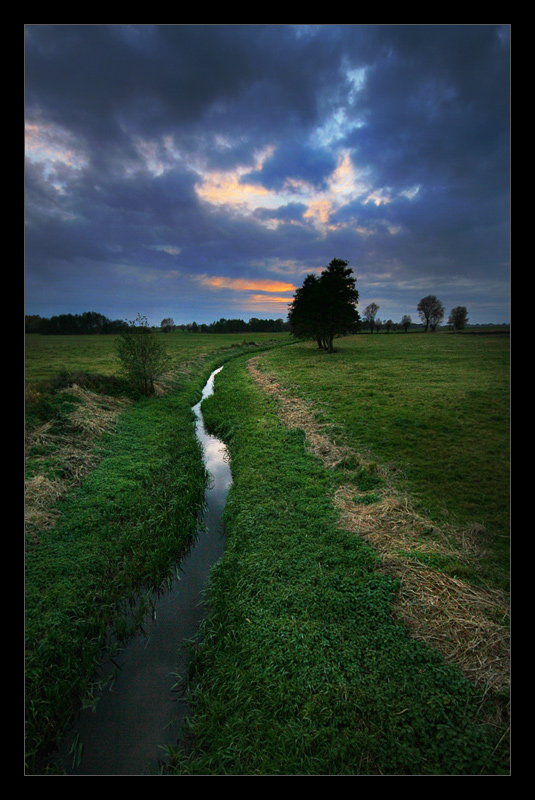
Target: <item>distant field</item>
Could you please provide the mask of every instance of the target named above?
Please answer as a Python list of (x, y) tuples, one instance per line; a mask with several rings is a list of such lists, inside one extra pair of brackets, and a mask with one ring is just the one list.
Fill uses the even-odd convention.
[[(117, 375), (118, 365), (114, 352), (114, 340), (118, 337), (102, 335), (42, 336), (38, 334), (27, 334), (25, 338), (25, 357), (26, 383), (48, 381), (61, 372), (87, 372), (105, 375)], [(160, 334), (174, 360), (179, 363), (222, 348), (247, 342), (260, 342), (272, 339), (288, 340), (288, 334), (255, 333), (219, 334), (190, 334), (180, 333)]]

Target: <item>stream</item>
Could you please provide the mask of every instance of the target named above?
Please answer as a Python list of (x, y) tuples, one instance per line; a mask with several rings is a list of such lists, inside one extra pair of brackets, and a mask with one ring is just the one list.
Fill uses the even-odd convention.
[[(154, 605), (143, 626), (143, 632), (132, 639), (113, 661), (103, 664), (101, 670), (105, 677), (113, 678), (100, 696), (95, 710), (82, 710), (64, 746), (65, 773), (69, 775), (157, 775), (159, 766), (165, 759), (164, 747), (175, 745), (188, 710), (185, 700), (173, 689), (177, 674), (187, 674), (188, 657), (182, 644), (195, 636), (206, 611), (203, 592), (212, 567), (223, 554), (224, 538), (221, 521), (231, 477), (226, 448), (222, 442), (206, 432), (201, 411), (201, 402), (213, 392), (214, 379), (220, 368), (212, 373), (203, 390), (201, 401), (193, 407), (197, 435), (203, 447), (205, 463), (211, 476), (205, 497), (206, 502), (196, 538), (188, 554), (181, 563), (170, 589), (154, 599)], [(81, 756), (75, 764), (68, 752), (74, 742)]]

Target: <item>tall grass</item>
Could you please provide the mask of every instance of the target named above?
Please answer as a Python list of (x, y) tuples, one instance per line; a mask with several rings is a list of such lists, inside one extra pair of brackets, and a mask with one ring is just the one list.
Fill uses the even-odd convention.
[(99, 652), (116, 635), (125, 632), (123, 621), (129, 604), (150, 587), (159, 587), (195, 533), (195, 517), (202, 504), (205, 474), (188, 404), (173, 397), (137, 405), (120, 416), (117, 432), (102, 443), (101, 461), (79, 488), (63, 499), (57, 523), (49, 530), (34, 531), (26, 552), (26, 659), (27, 758), (30, 772), (43, 768), (72, 711), (88, 690)]

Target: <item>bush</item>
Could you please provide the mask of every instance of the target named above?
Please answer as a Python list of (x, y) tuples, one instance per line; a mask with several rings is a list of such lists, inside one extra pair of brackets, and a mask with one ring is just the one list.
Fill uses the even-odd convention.
[(122, 368), (128, 379), (133, 389), (144, 395), (151, 395), (154, 391), (154, 379), (169, 367), (169, 358), (163, 342), (151, 331), (145, 318), (138, 315), (137, 320), (130, 323), (128, 329), (118, 337), (116, 344), (116, 353)]

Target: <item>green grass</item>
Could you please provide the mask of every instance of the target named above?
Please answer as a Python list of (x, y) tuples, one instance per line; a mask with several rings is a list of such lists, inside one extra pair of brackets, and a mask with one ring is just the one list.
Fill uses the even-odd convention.
[(413, 499), (421, 512), (437, 522), (448, 522), (464, 529), (476, 523), (485, 528), (490, 541), (484, 566), (485, 578), (506, 589), (509, 580), (510, 410), (510, 342), (507, 336), (470, 336), (422, 333), (418, 334), (361, 335), (338, 340), (336, 354), (326, 355), (309, 342), (265, 357), (265, 366), (285, 387), (312, 403), (331, 427), (333, 437), (387, 466), (397, 487)]
[[(405, 334), (351, 337), (339, 340), (337, 352), (329, 356), (307, 342), (268, 351), (262, 362), (287, 390), (311, 403), (333, 438), (362, 452), (381, 472), (353, 463), (330, 471), (305, 451), (303, 432), (282, 426), (275, 401), (264, 396), (249, 379), (240, 353), (255, 353), (242, 336), (169, 334), (165, 338), (174, 354), (176, 370), (167, 395), (135, 402), (96, 446), (96, 463), (90, 474), (57, 505), (62, 514), (53, 529), (29, 531), (26, 560), (27, 752), (29, 774), (50, 770), (49, 754), (78, 702), (91, 694), (95, 663), (111, 639), (125, 635), (128, 600), (165, 582), (179, 551), (192, 536), (205, 478), (190, 410), (212, 368), (227, 362), (204, 409), (208, 424), (230, 444), (234, 480), (225, 514), (227, 541), (224, 557), (211, 574), (209, 611), (190, 677), (194, 712), (188, 730), (188, 750), (174, 752), (169, 774), (507, 774), (507, 731), (491, 719), (502, 698), (484, 697), (434, 651), (409, 637), (393, 616), (398, 583), (378, 569), (378, 556), (358, 537), (340, 529), (332, 498), (341, 481), (358, 474), (358, 502), (373, 508), (387, 482), (412, 498), (429, 519), (461, 526), (484, 525), (489, 537), (485, 558), (471, 578), (503, 588), (508, 582), (509, 512), (509, 340), (505, 337)], [(109, 337), (27, 337), (28, 427), (47, 421), (61, 438), (77, 398), (50, 390), (70, 383), (57, 372), (77, 372), (93, 390), (121, 395), (125, 388), (116, 378)], [(58, 453), (51, 445), (27, 453), (28, 474), (62, 475)], [(252, 334), (250, 341), (288, 343), (288, 336)], [(433, 568), (449, 570), (451, 565), (429, 555)]]
[[(106, 375), (117, 375), (118, 363), (114, 351), (115, 335), (43, 336), (36, 334), (27, 334), (25, 338), (25, 357), (26, 381), (31, 384), (49, 381), (62, 372), (72, 373), (77, 372)], [(237, 334), (193, 334), (174, 332), (166, 334), (161, 333), (155, 334), (162, 339), (175, 365), (184, 363), (192, 359), (203, 358), (223, 348), (238, 347), (244, 342), (261, 344), (272, 340), (281, 342), (290, 340), (288, 334), (245, 333)]]
[(72, 491), (60, 505), (61, 515), (53, 529), (33, 532), (26, 551), (26, 667), (27, 755), (29, 773), (46, 769), (52, 746), (61, 738), (62, 730), (76, 706), (90, 690), (97, 659), (116, 634), (126, 633), (125, 619), (129, 601), (164, 583), (172, 566), (195, 533), (195, 517), (202, 504), (205, 477), (201, 454), (193, 431), (191, 407), (184, 397), (145, 400), (121, 415), (116, 432), (101, 443), (100, 462), (78, 489)]
[[(507, 731), (486, 721), (482, 695), (432, 649), (410, 638), (392, 616), (398, 583), (378, 569), (378, 557), (360, 538), (339, 528), (332, 500), (338, 476), (305, 450), (303, 432), (284, 427), (277, 416), (277, 405), (255, 386), (240, 360), (227, 365), (216, 381), (215, 394), (202, 406), (207, 425), (230, 444), (233, 479), (224, 516), (227, 538), (224, 556), (213, 571), (209, 588), (210, 615), (204, 623), (189, 685), (193, 711), (183, 748), (171, 752), (170, 775), (372, 775), (507, 774)], [(267, 358), (273, 363), (290, 364), (288, 377), (309, 368), (315, 354), (300, 346)]]
[[(92, 443), (91, 469), (50, 507), (59, 514), (53, 527), (37, 522), (27, 525), (25, 565), (26, 573), (25, 621), (26, 635), (26, 753), (28, 774), (42, 774), (52, 769), (51, 755), (76, 707), (91, 695), (96, 666), (106, 647), (114, 647), (134, 630), (153, 591), (165, 585), (173, 569), (196, 533), (197, 517), (203, 502), (206, 476), (201, 449), (195, 434), (192, 406), (199, 399), (201, 390), (212, 369), (246, 349), (222, 337), (208, 353), (192, 349), (176, 374), (168, 377), (170, 389), (163, 397), (140, 398), (120, 413), (115, 425)], [(69, 422), (80, 401), (68, 388), (70, 379), (64, 373), (59, 380), (53, 375), (44, 388), (30, 397), (27, 407), (29, 433), (46, 423), (48, 437), (28, 446), (26, 457), (27, 478), (65, 479), (79, 434)], [(82, 352), (78, 361), (73, 355), (74, 377), (99, 393), (110, 388), (119, 395), (126, 388), (119, 382), (80, 372), (96, 364), (85, 360)], [(100, 402), (106, 403), (106, 396), (98, 394)], [(65, 440), (69, 445), (65, 462)]]

